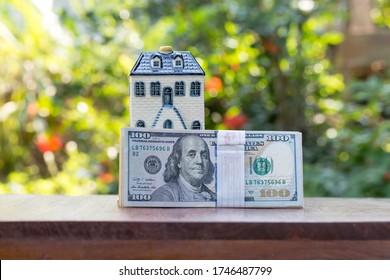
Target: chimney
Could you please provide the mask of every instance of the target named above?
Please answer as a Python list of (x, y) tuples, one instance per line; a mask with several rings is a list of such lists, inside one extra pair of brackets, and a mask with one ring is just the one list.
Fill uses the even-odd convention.
[(162, 46), (159, 48), (159, 52), (163, 54), (168, 54), (173, 52), (173, 48), (170, 46)]

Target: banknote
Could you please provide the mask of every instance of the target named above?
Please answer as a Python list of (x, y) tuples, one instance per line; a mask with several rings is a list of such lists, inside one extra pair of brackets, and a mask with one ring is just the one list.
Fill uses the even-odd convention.
[(126, 207), (245, 207), (262, 208), (285, 207), (303, 207), (303, 181), (301, 132), (263, 131), (189, 130), (150, 130), (143, 128), (121, 128), (119, 206)]

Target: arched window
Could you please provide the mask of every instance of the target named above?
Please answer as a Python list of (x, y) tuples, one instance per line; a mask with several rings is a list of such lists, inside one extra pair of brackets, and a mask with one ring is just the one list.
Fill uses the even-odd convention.
[(173, 128), (172, 123), (172, 121), (168, 119), (164, 122), (163, 127), (165, 129), (172, 129)]
[(138, 120), (136, 124), (136, 127), (145, 127), (145, 122), (141, 120)]
[(191, 86), (190, 93), (191, 96), (200, 96), (200, 82), (196, 81), (197, 82), (191, 82)]
[(184, 83), (185, 82), (181, 81), (179, 82), (175, 82), (175, 96), (185, 96)]
[(145, 87), (144, 82), (136, 82), (135, 85), (135, 95), (138, 96), (144, 96), (145, 94)]
[(195, 130), (200, 130), (201, 129), (201, 125), (199, 121), (194, 121), (192, 124), (192, 129)]
[(160, 96), (160, 82), (151, 82), (151, 86), (150, 90), (151, 96)]

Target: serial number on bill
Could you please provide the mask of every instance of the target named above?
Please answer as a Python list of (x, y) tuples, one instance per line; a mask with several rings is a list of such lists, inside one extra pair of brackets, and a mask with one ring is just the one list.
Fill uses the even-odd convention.
[(245, 180), (246, 185), (283, 185), (287, 184), (287, 181), (284, 179), (269, 179), (265, 180), (257, 179), (249, 179)]
[(143, 145), (133, 145), (132, 148), (133, 151), (170, 151), (170, 147), (169, 146), (165, 146)]

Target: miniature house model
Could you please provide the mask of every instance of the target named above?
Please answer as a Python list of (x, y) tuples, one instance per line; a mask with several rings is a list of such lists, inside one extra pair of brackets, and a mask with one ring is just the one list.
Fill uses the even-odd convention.
[(205, 129), (204, 124), (204, 72), (196, 60), (190, 52), (178, 51), (173, 51), (171, 47), (161, 47), (158, 52), (143, 52), (139, 57), (130, 73), (130, 86), (129, 90), (130, 98), (130, 126), (135, 127), (158, 128), (187, 129)]

